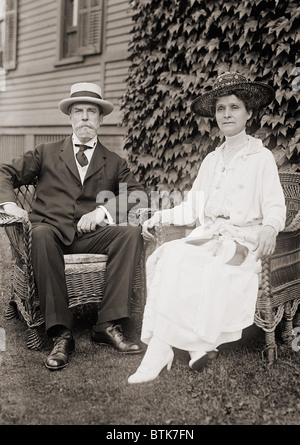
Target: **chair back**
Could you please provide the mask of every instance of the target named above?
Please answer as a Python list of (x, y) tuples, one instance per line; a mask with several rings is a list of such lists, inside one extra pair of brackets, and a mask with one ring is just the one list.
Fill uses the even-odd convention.
[(32, 207), (33, 202), (35, 198), (36, 190), (37, 179), (36, 178), (33, 182), (27, 185), (23, 185), (15, 189), (15, 193), (17, 202), (17, 204), (28, 212), (30, 212)]
[(300, 210), (300, 173), (292, 172), (279, 172), (280, 181), (283, 188), (287, 210), (286, 215), (287, 215), (286, 224), (286, 228), (290, 225)]

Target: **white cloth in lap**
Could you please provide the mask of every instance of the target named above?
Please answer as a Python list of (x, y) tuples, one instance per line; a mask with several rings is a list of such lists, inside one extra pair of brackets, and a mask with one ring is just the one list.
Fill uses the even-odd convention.
[(175, 347), (189, 351), (199, 349), (199, 344), (204, 341), (217, 345), (239, 339), (243, 329), (253, 323), (258, 287), (258, 274), (259, 266), (255, 260), (254, 255), (250, 253), (244, 263), (240, 266), (232, 266), (225, 264), (235, 253), (235, 243), (231, 239), (222, 238), (210, 240), (200, 246), (186, 243), (184, 239), (170, 242), (163, 245), (150, 256), (147, 262), (147, 283), (148, 295), (144, 315), (141, 340), (148, 344), (153, 334)]

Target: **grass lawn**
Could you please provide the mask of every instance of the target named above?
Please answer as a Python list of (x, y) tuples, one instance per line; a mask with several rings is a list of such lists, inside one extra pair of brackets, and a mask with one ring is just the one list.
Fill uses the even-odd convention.
[(42, 351), (29, 351), (26, 347), (26, 326), (22, 319), (6, 320), (4, 314), (10, 294), (10, 251), (4, 230), (0, 228), (1, 274), (0, 279), (0, 326), (6, 332), (6, 346), (0, 353), (0, 425), (103, 425), (110, 426), (127, 425), (158, 425), (167, 427), (205, 425), (300, 425), (300, 353), (279, 344), (277, 364), (269, 369), (262, 360), (260, 354), (264, 344), (264, 333), (255, 326), (246, 329), (240, 341), (221, 347), (219, 357), (200, 373), (195, 373), (188, 369), (188, 354), (177, 349), (171, 372), (163, 371), (157, 380), (145, 385), (127, 385), (127, 377), (135, 371), (141, 360), (141, 356), (123, 356), (110, 349), (93, 344), (90, 340), (90, 329), (92, 325), (89, 321), (77, 320), (75, 328), (76, 352), (71, 356), (70, 365), (61, 371), (49, 372), (42, 363), (52, 347), (48, 342)]

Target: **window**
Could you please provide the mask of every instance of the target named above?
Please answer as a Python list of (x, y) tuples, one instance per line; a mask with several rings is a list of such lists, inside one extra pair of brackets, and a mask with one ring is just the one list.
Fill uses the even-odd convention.
[(101, 52), (102, 34), (102, 18), (103, 0), (61, 0), (62, 22), (60, 59), (64, 59), (73, 58), (79, 56), (98, 54)]
[(17, 38), (17, 0), (0, 0), (0, 66), (7, 70), (16, 68), (16, 60)]

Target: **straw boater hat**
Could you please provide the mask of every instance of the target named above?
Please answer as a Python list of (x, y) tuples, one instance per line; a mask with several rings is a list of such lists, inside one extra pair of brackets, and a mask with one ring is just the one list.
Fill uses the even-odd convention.
[(272, 102), (274, 98), (274, 92), (273, 88), (266, 84), (247, 80), (244, 76), (236, 72), (229, 72), (219, 75), (212, 89), (208, 92), (204, 93), (193, 101), (191, 105), (192, 111), (199, 115), (206, 117), (215, 117), (215, 102), (217, 98), (227, 94), (225, 93), (234, 94), (234, 91), (243, 90), (250, 93), (250, 97), (247, 101), (251, 109), (255, 109), (263, 107)]
[(76, 83), (71, 86), (70, 97), (62, 100), (59, 103), (59, 108), (63, 113), (68, 115), (70, 106), (75, 103), (83, 102), (96, 104), (100, 106), (104, 115), (107, 115), (113, 111), (113, 104), (103, 99), (102, 98), (101, 88), (97, 84), (85, 82), (80, 83)]

